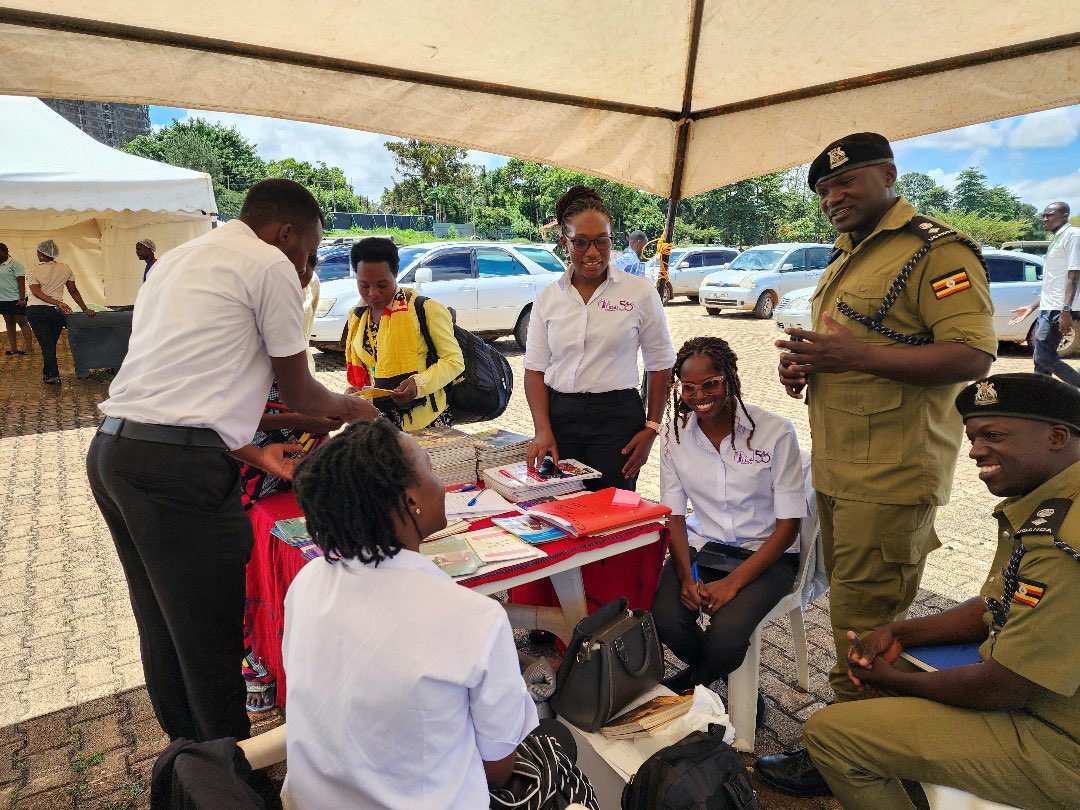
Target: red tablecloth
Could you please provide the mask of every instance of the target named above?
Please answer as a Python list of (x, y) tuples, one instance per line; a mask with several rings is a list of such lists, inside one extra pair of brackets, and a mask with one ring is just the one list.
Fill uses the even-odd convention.
[[(276, 521), (302, 516), (302, 511), (291, 491), (259, 500), (249, 513), (254, 532), (254, 546), (246, 572), (247, 594), (247, 621), (257, 655), (277, 680), (277, 704), (285, 707), (286, 681), (282, 658), (285, 595), (295, 576), (311, 558), (312, 553), (293, 547), (270, 533)], [(661, 541), (583, 566), (582, 571), (589, 612), (619, 596), (626, 596), (634, 608), (650, 609), (667, 547), (667, 531), (662, 530)], [(542, 546), (548, 557), (529, 560), (470, 578), (461, 584), (472, 587), (508, 578), (549, 565), (554, 561), (588, 550), (602, 547), (655, 530), (647, 525), (599, 538), (568, 539), (549, 542)], [(511, 589), (511, 601), (518, 604), (559, 606), (549, 579), (543, 579)], [(486, 519), (474, 523), (472, 529), (493, 525)]]

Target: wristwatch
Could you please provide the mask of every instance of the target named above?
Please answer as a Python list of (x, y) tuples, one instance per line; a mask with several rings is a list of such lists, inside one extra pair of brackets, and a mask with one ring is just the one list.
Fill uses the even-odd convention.
[(661, 429), (661, 425), (659, 423), (652, 421), (646, 421), (645, 426), (653, 430), (654, 430), (658, 435)]

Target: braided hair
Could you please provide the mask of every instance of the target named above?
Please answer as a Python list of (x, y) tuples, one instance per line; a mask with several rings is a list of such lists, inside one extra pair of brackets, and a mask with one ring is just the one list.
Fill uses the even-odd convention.
[(362, 563), (376, 563), (396, 555), (401, 548), (396, 536), (393, 516), (407, 517), (422, 534), (408, 505), (406, 489), (417, 483), (418, 478), (400, 441), (400, 432), (386, 419), (380, 418), (373, 421), (358, 421), (327, 441), (296, 467), (292, 485), (306, 517), (307, 530), (328, 561), (357, 557)]
[(741, 397), (741, 384), (737, 371), (737, 356), (726, 341), (720, 337), (706, 336), (691, 339), (685, 342), (678, 352), (671, 374), (671, 399), (668, 405), (669, 427), (673, 427), (676, 443), (678, 443), (680, 427), (685, 428), (692, 410), (683, 400), (674, 385), (686, 361), (693, 357), (704, 357), (709, 359), (725, 380), (725, 406), (730, 412), (732, 447), (735, 443), (735, 422), (737, 410), (740, 406), (750, 424), (750, 433), (747, 437), (748, 449), (756, 427)]
[(583, 212), (591, 210), (601, 213), (611, 221), (612, 217), (600, 195), (593, 189), (587, 186), (576, 185), (569, 188), (559, 199), (556, 204), (555, 215), (561, 229), (564, 234), (568, 231), (570, 219)]

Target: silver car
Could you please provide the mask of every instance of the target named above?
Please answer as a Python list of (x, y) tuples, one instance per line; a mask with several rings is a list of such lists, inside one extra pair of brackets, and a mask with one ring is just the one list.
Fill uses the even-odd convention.
[[(734, 248), (720, 246), (704, 247), (691, 246), (672, 249), (669, 259), (668, 284), (661, 292), (661, 299), (665, 305), (677, 296), (685, 296), (694, 302), (698, 301), (700, 287), (705, 277), (711, 273), (724, 268), (739, 255), (739, 251)], [(659, 275), (659, 257), (654, 257), (645, 263), (645, 275), (655, 284)]]
[(717, 315), (724, 309), (752, 311), (757, 318), (771, 318), (777, 302), (789, 292), (815, 283), (827, 265), (831, 246), (811, 243), (781, 243), (757, 246), (744, 251), (725, 269), (707, 276), (699, 289), (700, 301), (710, 315)]

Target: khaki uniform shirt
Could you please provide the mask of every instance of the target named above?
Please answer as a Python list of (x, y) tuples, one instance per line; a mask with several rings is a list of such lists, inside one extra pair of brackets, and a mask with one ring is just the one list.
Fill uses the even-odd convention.
[(1080, 769), (1080, 573), (1080, 564), (1070, 554), (1052, 545), (1055, 538), (1080, 551), (1080, 506), (1069, 505), (1080, 497), (1080, 463), (1074, 464), (1026, 496), (1003, 501), (994, 512), (999, 524), (998, 547), (989, 575), (979, 596), (1003, 600), (1004, 571), (1020, 541), (1028, 550), (1021, 560), (1018, 575), (1019, 587), (1004, 627), (997, 625), (989, 611), (983, 617), (992, 632), (978, 651), (983, 659), (991, 658), (1037, 685), (1035, 692), (1024, 710), (1045, 723), (1045, 732), (1038, 741), (1057, 760), (1071, 761)]
[[(808, 386), (808, 405), (812, 439), (813, 480), (817, 491), (839, 498), (889, 504), (946, 504), (962, 435), (962, 423), (953, 402), (963, 384), (924, 386), (906, 384), (859, 372), (811, 375)], [(972, 251), (948, 236), (935, 240), (933, 249), (915, 267), (905, 288), (886, 315), (882, 325), (904, 335), (964, 344), (996, 356), (997, 342), (992, 323), (992, 306), (985, 272)], [(813, 331), (827, 332), (822, 317), (826, 312), (866, 344), (906, 347), (837, 312), (838, 298), (863, 315), (873, 316), (879, 310), (892, 281), (925, 241), (904, 228), (917, 212), (905, 199), (898, 200), (866, 239), (854, 246), (850, 234), (842, 234), (835, 244), (842, 251), (823, 274), (812, 300)]]

